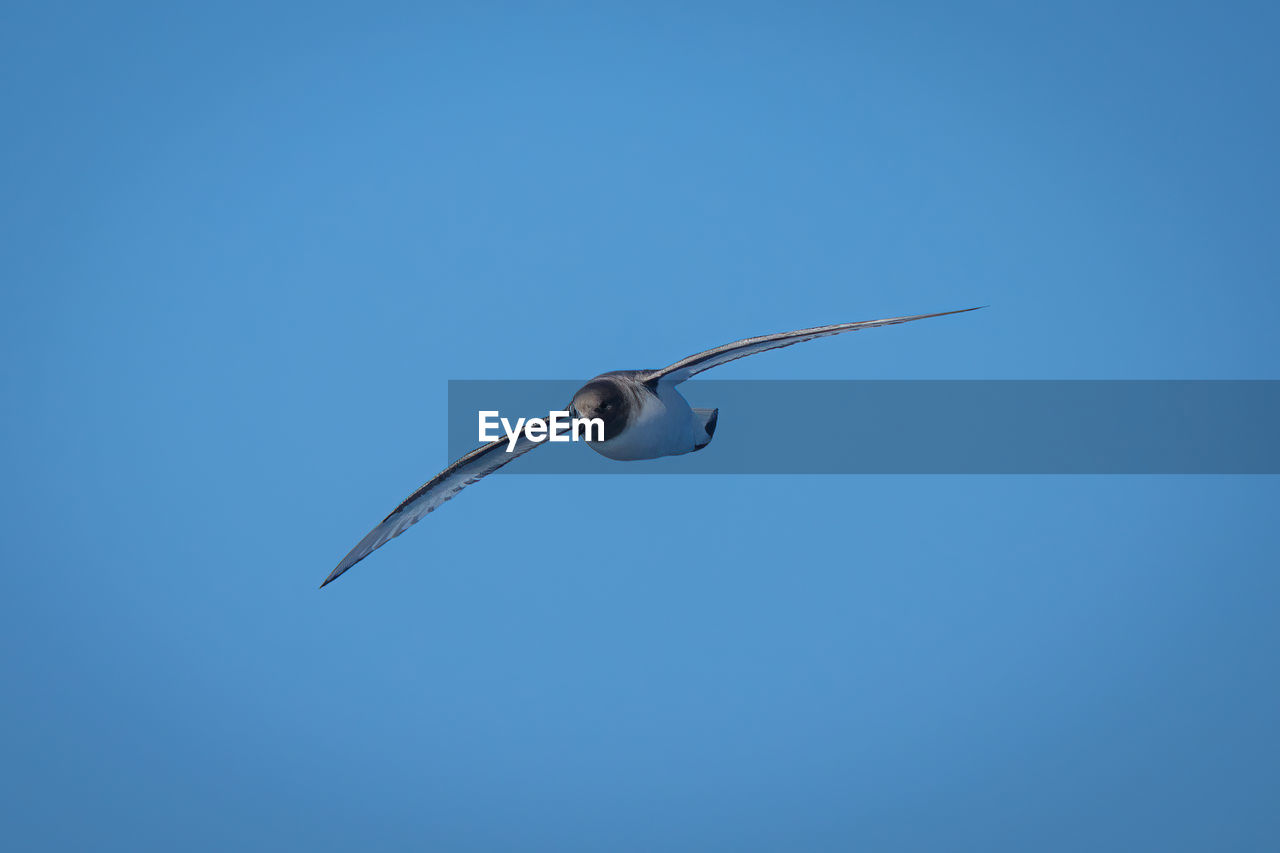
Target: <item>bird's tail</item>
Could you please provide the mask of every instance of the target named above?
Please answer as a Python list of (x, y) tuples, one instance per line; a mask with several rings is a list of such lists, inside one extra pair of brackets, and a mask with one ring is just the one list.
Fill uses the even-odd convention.
[(718, 408), (698, 408), (694, 407), (693, 411), (695, 418), (699, 423), (706, 434), (705, 440), (695, 445), (695, 451), (703, 448), (710, 443), (714, 435), (717, 423), (718, 415)]

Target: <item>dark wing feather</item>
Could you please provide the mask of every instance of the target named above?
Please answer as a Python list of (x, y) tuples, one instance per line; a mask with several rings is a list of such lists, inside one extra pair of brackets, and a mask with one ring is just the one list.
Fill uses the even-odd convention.
[(819, 338), (862, 329), (891, 325), (976, 310), (976, 307), (954, 311), (833, 325), (744, 339), (693, 355), (659, 370), (653, 371), (643, 377), (643, 381), (650, 383), (667, 382), (678, 384), (701, 372), (746, 356)]
[(528, 440), (522, 432), (514, 449), (507, 453), (508, 440), (504, 438), (483, 446), (460, 458), (406, 499), (352, 549), (322, 583), (321, 588), (334, 580), (375, 550), (402, 533), (467, 486), (484, 477), (529, 451), (541, 443)]

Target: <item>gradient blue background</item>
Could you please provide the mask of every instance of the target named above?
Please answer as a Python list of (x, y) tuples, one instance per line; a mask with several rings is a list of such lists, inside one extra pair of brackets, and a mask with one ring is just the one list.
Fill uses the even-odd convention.
[(652, 366), (752, 333), (989, 303), (991, 310), (795, 347), (721, 368), (715, 378), (1277, 378), (1280, 21), (1267, 4), (1179, 3), (585, 4), (8, 4), (0, 15), (0, 255), (3, 406), (0, 836), (11, 850), (1275, 850), (1280, 843), (1278, 481), (1263, 477), (507, 477), (481, 483), (321, 593), (315, 586), (365, 530), (444, 464), (448, 378), (557, 378)]

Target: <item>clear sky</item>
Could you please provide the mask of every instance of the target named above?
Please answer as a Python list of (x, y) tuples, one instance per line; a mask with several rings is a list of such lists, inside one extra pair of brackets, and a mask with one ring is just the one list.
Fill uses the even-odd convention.
[(776, 851), (781, 850), (1276, 850), (1280, 833), (1278, 500), (1276, 477), (819, 476), (497, 477), (476, 486), (321, 592), (317, 584), (371, 525), (445, 464), (448, 379), (589, 377), (603, 370), (652, 367), (744, 335), (990, 303), (985, 311), (807, 344), (720, 367), (714, 378), (1277, 379), (1280, 22), (1272, 4), (1200, 3), (297, 3), (14, 3), (0, 12), (0, 375), (2, 379), (0, 833), (10, 850)]

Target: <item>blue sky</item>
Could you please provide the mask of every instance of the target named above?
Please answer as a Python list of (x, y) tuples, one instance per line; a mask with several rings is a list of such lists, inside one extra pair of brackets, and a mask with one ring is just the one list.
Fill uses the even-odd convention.
[(716, 379), (1277, 379), (1277, 13), (1263, 4), (19, 4), (6, 6), (0, 31), (0, 231), (4, 565), (0, 825), (15, 849), (603, 850), (1275, 849), (1280, 778), (1275, 477), (498, 477), (471, 489), (322, 592), (315, 586), (369, 527), (445, 463), (448, 379), (558, 379), (661, 364), (739, 337), (827, 323), (991, 304), (987, 311), (798, 346), (717, 369)]

